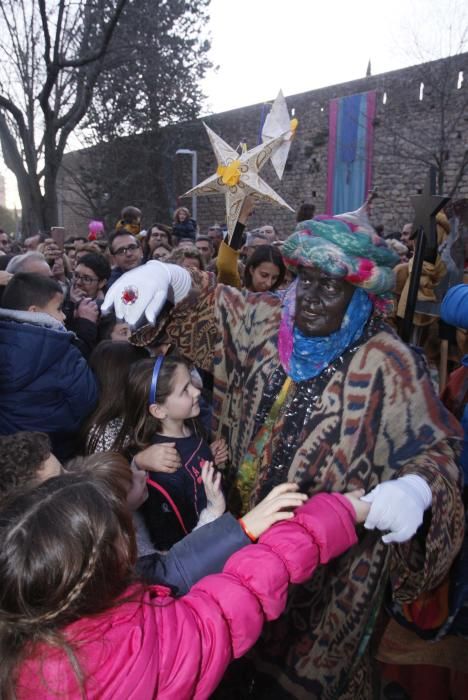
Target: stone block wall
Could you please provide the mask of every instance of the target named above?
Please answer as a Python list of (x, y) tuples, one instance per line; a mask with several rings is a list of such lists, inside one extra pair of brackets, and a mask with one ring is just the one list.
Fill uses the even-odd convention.
[[(377, 187), (379, 194), (372, 207), (372, 219), (375, 224), (383, 222), (386, 232), (398, 231), (412, 216), (410, 197), (421, 190), (428, 172), (428, 163), (434, 160), (434, 154), (442, 154), (446, 179), (445, 189), (449, 194), (468, 146), (468, 53), (454, 57), (287, 97), (288, 109), (295, 112), (299, 125), (290, 153), (283, 180), (279, 181), (270, 163), (262, 171), (262, 176), (296, 211), (303, 201), (314, 202), (318, 214), (324, 211), (326, 198), (328, 139), (328, 112), (330, 99), (372, 90), (377, 90), (377, 106), (374, 126), (373, 187)], [(243, 140), (250, 148), (257, 144), (264, 106), (259, 104), (210, 116), (196, 121), (165, 127), (163, 134), (165, 156), (163, 172), (167, 192), (174, 205), (191, 206), (191, 200), (178, 198), (191, 187), (191, 157), (186, 155), (176, 155), (177, 150), (183, 148), (198, 151), (198, 182), (212, 174), (216, 167), (216, 161), (207, 135), (203, 127), (203, 121), (234, 148)], [(260, 204), (251, 219), (250, 228), (272, 222), (284, 236), (294, 228), (296, 214), (280, 207)], [(220, 196), (197, 197), (198, 219), (202, 233), (211, 223), (224, 221), (224, 198)], [(468, 169), (454, 193), (455, 198), (468, 197)], [(66, 206), (64, 215), (66, 230), (82, 225)], [(68, 154), (66, 159), (77, 158), (77, 154)], [(133, 202), (123, 201), (122, 206)]]

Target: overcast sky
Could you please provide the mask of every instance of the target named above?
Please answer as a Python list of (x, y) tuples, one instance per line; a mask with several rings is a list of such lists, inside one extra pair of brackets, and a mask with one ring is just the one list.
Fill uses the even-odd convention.
[[(468, 2), (464, 0), (392, 0), (384, 3), (380, 0), (326, 0), (322, 3), (315, 0), (211, 0), (209, 29), (212, 43), (211, 59), (220, 68), (205, 78), (203, 86), (207, 98), (203, 114), (217, 112), (274, 99), (281, 87), (285, 96), (364, 77), (370, 59), (373, 75), (459, 52), (461, 38), (468, 25)], [(18, 203), (14, 179), (0, 160), (0, 172), (7, 177), (7, 205), (11, 207)], [(462, 50), (468, 51), (466, 42)]]
[(461, 28), (468, 25), (468, 2), (456, 0), (394, 0), (385, 3), (380, 0), (326, 0), (322, 2), (311, 0), (211, 0), (210, 23), (213, 63), (219, 65), (219, 70), (206, 78), (204, 88), (207, 95), (207, 112), (216, 112), (274, 99), (280, 87), (288, 95), (364, 77), (370, 58), (373, 74), (404, 67), (459, 51)]

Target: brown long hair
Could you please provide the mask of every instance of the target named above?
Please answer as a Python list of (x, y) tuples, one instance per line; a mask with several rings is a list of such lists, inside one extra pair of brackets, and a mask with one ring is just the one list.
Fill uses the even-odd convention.
[(97, 378), (100, 390), (98, 405), (93, 413), (87, 420), (82, 431), (86, 454), (93, 454), (100, 439), (104, 433), (107, 425), (111, 420), (123, 416), (125, 407), (124, 390), (131, 364), (141, 360), (147, 357), (147, 351), (143, 348), (133, 346), (126, 341), (120, 342), (106, 340), (99, 343), (91, 355), (89, 363)]
[[(116, 449), (123, 449), (126, 442), (130, 437), (130, 449), (145, 449), (151, 442), (152, 437), (157, 433), (162, 432), (162, 422), (149, 413), (149, 396), (155, 362), (154, 358), (138, 362), (131, 366), (128, 376), (125, 393), (125, 416), (123, 425), (114, 445)], [(173, 380), (175, 370), (179, 365), (183, 365), (190, 369), (188, 364), (183, 358), (171, 356), (164, 358), (158, 375), (155, 398), (155, 403), (163, 404), (173, 390)], [(191, 419), (186, 423), (197, 433), (202, 432), (198, 422)]]
[[(4, 507), (0, 516), (0, 659), (0, 698), (14, 698), (17, 678), (21, 663), (26, 658), (42, 651), (43, 644), (60, 648), (68, 657), (84, 695), (83, 677), (73, 649), (60, 632), (65, 626), (85, 616), (95, 615), (123, 602), (122, 595), (133, 580), (132, 570), (136, 557), (135, 537), (130, 513), (123, 499), (123, 486), (113, 485), (111, 477), (95, 477), (89, 472), (85, 474), (65, 474), (45, 481), (38, 487), (15, 497)], [(124, 459), (116, 454), (115, 459)]]

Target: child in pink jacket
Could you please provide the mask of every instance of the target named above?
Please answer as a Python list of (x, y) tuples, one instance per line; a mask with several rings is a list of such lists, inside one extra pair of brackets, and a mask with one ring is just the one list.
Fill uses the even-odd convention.
[(67, 474), (50, 479), (34, 490), (15, 497), (0, 515), (0, 698), (9, 699), (75, 698), (125, 700), (209, 698), (231, 660), (241, 656), (257, 641), (265, 621), (277, 618), (285, 607), (289, 583), (301, 583), (310, 577), (317, 566), (344, 552), (356, 542), (355, 521), (364, 519), (369, 507), (356, 497), (362, 494), (320, 494), (309, 500), (291, 519), (273, 526), (256, 543), (232, 555), (221, 573), (202, 578), (185, 597), (173, 599), (166, 588), (134, 582), (135, 542), (131, 519), (122, 494), (111, 492), (107, 486), (87, 475)]

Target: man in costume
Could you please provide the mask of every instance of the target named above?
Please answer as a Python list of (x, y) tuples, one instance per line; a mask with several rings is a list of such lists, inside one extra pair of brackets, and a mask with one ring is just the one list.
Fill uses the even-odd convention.
[[(330, 565), (322, 567), (307, 585), (295, 588), (283, 619), (267, 629), (252, 658), (256, 671), (252, 694), (256, 698), (350, 698), (364, 700), (372, 697), (371, 639), (386, 592), (399, 602), (409, 602), (437, 585), (446, 573), (463, 539), (463, 511), (459, 489), (459, 476), (450, 441), (461, 436), (459, 426), (437, 399), (422, 359), (397, 338), (380, 317), (388, 307), (394, 281), (391, 269), (398, 259), (360, 213), (303, 222), (283, 246), (284, 261), (299, 275), (281, 300), (277, 295), (248, 293), (214, 281), (211, 276), (153, 262), (122, 277), (108, 293), (103, 309), (114, 307), (117, 315), (136, 325), (144, 314), (151, 323), (134, 334), (134, 342), (147, 345), (163, 335), (198, 365), (214, 374), (214, 433), (228, 442), (232, 471), (242, 506), (258, 500), (276, 483), (296, 480), (307, 493), (364, 488), (372, 507), (357, 545)], [(226, 257), (235, 278), (237, 252), (223, 244), (220, 255)], [(156, 318), (169, 294), (176, 306), (163, 318)]]

